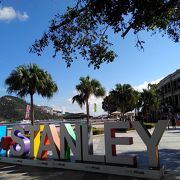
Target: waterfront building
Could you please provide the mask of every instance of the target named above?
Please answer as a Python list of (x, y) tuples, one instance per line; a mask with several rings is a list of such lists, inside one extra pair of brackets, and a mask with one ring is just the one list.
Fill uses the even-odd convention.
[(52, 108), (48, 106), (40, 106), (38, 107), (47, 113), (51, 114), (52, 116), (53, 114), (53, 108)]
[(173, 107), (174, 111), (179, 112), (180, 112), (180, 69), (177, 70), (171, 74), (170, 74), (160, 81), (158, 85), (158, 88), (160, 92), (161, 98), (162, 103), (165, 104), (169, 105)]
[(62, 110), (58, 109), (53, 109), (53, 115), (61, 116), (63, 114)]
[(38, 107), (47, 113), (48, 113), (52, 115), (61, 116), (63, 112), (61, 111), (63, 110), (53, 108), (48, 106), (38, 106)]

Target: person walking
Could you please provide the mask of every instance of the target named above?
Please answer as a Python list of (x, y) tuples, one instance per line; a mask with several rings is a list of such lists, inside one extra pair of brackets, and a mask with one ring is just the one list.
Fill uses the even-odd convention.
[(176, 120), (174, 116), (172, 114), (171, 120), (171, 124), (174, 129), (176, 129)]

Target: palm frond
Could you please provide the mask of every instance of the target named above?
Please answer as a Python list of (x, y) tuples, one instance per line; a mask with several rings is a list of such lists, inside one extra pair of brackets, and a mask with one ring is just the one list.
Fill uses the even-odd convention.
[(78, 103), (78, 104), (82, 109), (82, 107), (85, 103), (85, 101), (81, 95), (77, 95), (72, 98), (72, 103), (76, 103), (74, 102)]

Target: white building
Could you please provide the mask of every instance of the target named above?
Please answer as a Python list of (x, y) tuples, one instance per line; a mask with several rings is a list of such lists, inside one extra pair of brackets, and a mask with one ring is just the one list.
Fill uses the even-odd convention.
[(53, 109), (53, 115), (61, 116), (63, 114), (62, 110), (58, 109)]
[(53, 114), (53, 108), (52, 108), (48, 106), (39, 106), (39, 108), (40, 108), (47, 113), (51, 114), (52, 116)]
[(61, 109), (58, 109), (47, 106), (39, 106), (39, 108), (40, 108), (47, 113), (52, 114), (50, 115), (54, 115), (61, 116), (63, 112)]

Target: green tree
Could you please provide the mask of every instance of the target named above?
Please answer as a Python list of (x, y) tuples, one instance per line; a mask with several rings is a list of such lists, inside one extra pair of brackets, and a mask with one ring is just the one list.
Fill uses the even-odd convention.
[(129, 111), (133, 110), (136, 106), (138, 99), (137, 93), (132, 87), (130, 84), (116, 84), (116, 88), (111, 91), (110, 93), (116, 100), (117, 108), (119, 108), (123, 115), (123, 119), (124, 118), (124, 114)]
[(72, 103), (77, 102), (81, 108), (84, 104), (86, 105), (87, 119), (87, 123), (89, 126), (89, 99), (91, 95), (94, 95), (96, 97), (103, 97), (105, 94), (105, 90), (101, 85), (99, 81), (95, 79), (90, 79), (90, 77), (88, 76), (86, 77), (80, 77), (80, 82), (77, 86), (76, 84), (76, 89), (78, 93), (78, 95), (74, 96), (72, 99)]
[(141, 102), (142, 112), (144, 115), (145, 116), (151, 118), (156, 119), (156, 115), (160, 108), (160, 97), (159, 92), (157, 88), (157, 84), (148, 84), (148, 89), (143, 89), (143, 93), (142, 91), (140, 97), (141, 98)]
[(23, 97), (30, 95), (31, 109), (31, 124), (34, 125), (34, 114), (33, 95), (36, 93), (42, 96), (42, 97), (46, 97), (48, 98), (52, 97), (55, 92), (57, 92), (58, 89), (56, 84), (52, 79), (51, 75), (47, 73), (48, 72), (41, 69), (35, 64), (31, 64), (29, 65), (22, 65), (18, 66), (15, 70), (13, 70), (9, 76), (5, 81), (5, 84), (8, 86), (7, 91), (9, 93), (16, 93), (18, 96)]
[(108, 63), (114, 61), (116, 54), (111, 48), (112, 42), (109, 41), (108, 34), (108, 29), (111, 29), (115, 33), (119, 33), (122, 38), (125, 38), (131, 31), (137, 38), (136, 47), (143, 48), (144, 41), (138, 38), (138, 33), (144, 31), (155, 33), (158, 32), (162, 34), (162, 36), (166, 35), (175, 42), (180, 42), (180, 28), (179, 24), (180, 14), (180, 4), (179, 0), (153, 0), (149, 1), (145, 0), (123, 0), (119, 1), (111, 0), (77, 0), (73, 7), (68, 7), (65, 13), (61, 15), (57, 13), (51, 21), (48, 31), (43, 34), (42, 38), (36, 40), (29, 52), (37, 53), (39, 56), (49, 44), (53, 44), (54, 53), (53, 57), (55, 57), (57, 53), (61, 52), (63, 58), (69, 67), (75, 58), (76, 60), (79, 53), (84, 59), (88, 60), (89, 65), (94, 65), (94, 68), (99, 68), (104, 61)]
[(107, 114), (110, 114), (115, 111), (116, 111), (118, 107), (117, 108), (117, 103), (115, 97), (111, 94), (107, 96), (103, 99), (102, 105), (102, 109), (107, 112), (109, 113)]

